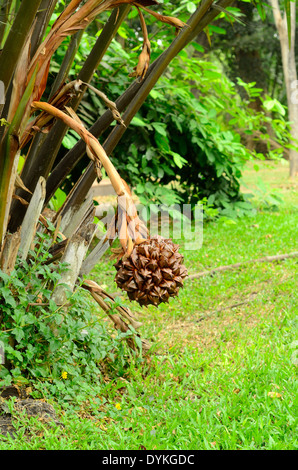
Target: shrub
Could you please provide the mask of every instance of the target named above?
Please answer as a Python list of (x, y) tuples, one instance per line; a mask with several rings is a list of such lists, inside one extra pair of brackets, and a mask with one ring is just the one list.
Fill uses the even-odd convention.
[(53, 292), (61, 277), (61, 273), (69, 267), (63, 263), (55, 264), (50, 262), (50, 238), (44, 234), (37, 233), (37, 242), (27, 261), (18, 260), (16, 267), (9, 276), (0, 270), (0, 341), (4, 346), (5, 364), (0, 365), (0, 386), (7, 386), (11, 384), (25, 385), (34, 382), (35, 394), (46, 393), (64, 400), (78, 401), (92, 395), (94, 387), (102, 386), (102, 365), (109, 363), (116, 373), (122, 374), (126, 355), (128, 351), (122, 342), (125, 335), (118, 333), (111, 335), (111, 331), (99, 318), (94, 309), (94, 305), (79, 287), (74, 293), (69, 291), (66, 305), (57, 305), (52, 299)]

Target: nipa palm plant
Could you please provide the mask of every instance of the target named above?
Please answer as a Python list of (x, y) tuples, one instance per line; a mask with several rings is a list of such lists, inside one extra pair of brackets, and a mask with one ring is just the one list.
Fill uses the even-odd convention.
[[(19, 2), (0, 0), (1, 15), (0, 38), (3, 48), (0, 58), (0, 78), (6, 90), (5, 104), (0, 106), (1, 121), (0, 132), (0, 268), (8, 274), (14, 269), (18, 253), (25, 260), (35, 239), (37, 227), (47, 230), (50, 222), (55, 226), (51, 251), (54, 261), (66, 261), (72, 266), (63, 279), (71, 289), (75, 288), (79, 276), (87, 275), (117, 235), (122, 247), (114, 252), (118, 260), (116, 264), (116, 283), (128, 293), (129, 298), (138, 301), (141, 305), (158, 304), (177, 294), (187, 273), (176, 245), (170, 240), (151, 237), (138, 215), (128, 188), (109, 159), (110, 154), (120, 140), (126, 128), (171, 60), (211, 22), (233, 0), (202, 0), (187, 24), (174, 17), (164, 16), (148, 7), (156, 8), (157, 0), (71, 0), (46, 34), (48, 24), (58, 0), (34, 0)], [(144, 39), (141, 53), (132, 75), (136, 79), (114, 104), (100, 91), (95, 90), (109, 108), (90, 130), (85, 129), (75, 113), (96, 68), (130, 8), (137, 8)], [(102, 240), (90, 251), (90, 244), (97, 228), (94, 222), (94, 209), (89, 190), (97, 177), (100, 181), (102, 165), (106, 171), (118, 196), (117, 213), (106, 238)], [(112, 10), (110, 17), (76, 80), (68, 82), (67, 77), (83, 31), (98, 15), (107, 10)], [(156, 19), (176, 29), (177, 36), (169, 47), (150, 65), (151, 49), (144, 14), (154, 15)], [(77, 182), (58, 212), (49, 216), (46, 208), (51, 197), (86, 151), (91, 163)], [(44, 94), (48, 81), (50, 62), (54, 53), (68, 35), (74, 37), (52, 90), (44, 102)], [(67, 128), (75, 130), (82, 139), (55, 167), (55, 160)], [(117, 309), (120, 316), (110, 315), (117, 328), (125, 331), (132, 326), (136, 328), (140, 325), (129, 310), (121, 307)], [(108, 295), (95, 283), (87, 280), (82, 284), (93, 296), (102, 308), (109, 314), (109, 306), (104, 300)], [(66, 300), (62, 283), (53, 291), (53, 299), (62, 305)], [(114, 119), (117, 123), (102, 146), (97, 140), (109, 126)], [(21, 174), (17, 171), (20, 154), (26, 150), (25, 161)], [(7, 26), (11, 17), (15, 17), (12, 26)]]

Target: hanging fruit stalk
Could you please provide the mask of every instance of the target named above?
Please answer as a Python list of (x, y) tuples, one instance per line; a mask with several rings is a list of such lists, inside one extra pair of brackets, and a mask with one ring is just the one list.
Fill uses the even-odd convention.
[[(69, 127), (76, 131), (85, 142), (87, 147), (87, 154), (93, 161), (96, 173), (100, 176), (100, 171), (101, 165), (104, 167), (109, 178), (118, 197), (118, 222), (117, 230), (122, 248), (121, 256), (129, 256), (133, 249), (133, 243), (139, 243), (143, 241), (147, 238), (148, 231), (143, 222), (140, 220), (128, 186), (119, 174), (99, 142), (90, 132), (86, 130), (82, 123), (53, 106), (48, 103), (42, 102), (33, 102), (32, 107), (40, 110), (58, 119), (60, 119)], [(70, 114), (75, 115), (73, 109)]]
[(103, 165), (117, 195), (117, 231), (121, 246), (121, 250), (114, 250), (118, 260), (115, 266), (117, 272), (115, 280), (118, 286), (127, 292), (130, 300), (135, 300), (141, 305), (147, 305), (152, 304), (156, 306), (163, 302), (168, 302), (169, 298), (178, 295), (179, 290), (183, 285), (183, 280), (187, 275), (187, 271), (183, 264), (183, 257), (178, 251), (179, 247), (170, 240), (159, 236), (150, 237), (144, 223), (140, 220), (128, 186), (119, 174), (97, 139), (88, 131), (78, 119), (74, 118), (75, 114), (73, 110), (67, 109), (71, 116), (47, 103), (41, 102), (33, 102), (32, 107), (40, 110), (62, 120), (71, 128), (76, 131), (85, 142), (88, 149), (87, 153), (94, 163), (95, 171), (99, 174), (101, 165)]

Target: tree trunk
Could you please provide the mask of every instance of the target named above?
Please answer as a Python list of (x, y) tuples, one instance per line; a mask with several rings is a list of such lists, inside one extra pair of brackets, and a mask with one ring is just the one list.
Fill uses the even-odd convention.
[(291, 123), (291, 133), (293, 140), (289, 143), (295, 148), (291, 148), (289, 153), (290, 167), (290, 178), (294, 178), (298, 173), (298, 141), (295, 140), (298, 139), (298, 108), (297, 104), (293, 98), (293, 93), (294, 89), (297, 85), (297, 75), (295, 59), (295, 36), (296, 14), (296, 0), (290, 2), (291, 28), (291, 39), (289, 44), (288, 28), (286, 14), (282, 16), (280, 10), (278, 0), (270, 0), (273, 9), (273, 13), (275, 22), (279, 36), (280, 41), (283, 69), (286, 89), (288, 108), (289, 120)]

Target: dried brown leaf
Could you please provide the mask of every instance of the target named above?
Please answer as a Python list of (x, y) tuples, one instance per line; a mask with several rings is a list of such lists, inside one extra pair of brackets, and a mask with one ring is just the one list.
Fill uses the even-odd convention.
[[(186, 23), (175, 17), (162, 15), (152, 10), (145, 7), (142, 8), (161, 22), (169, 24), (179, 30), (186, 26)], [(138, 6), (138, 1), (137, 4)]]

